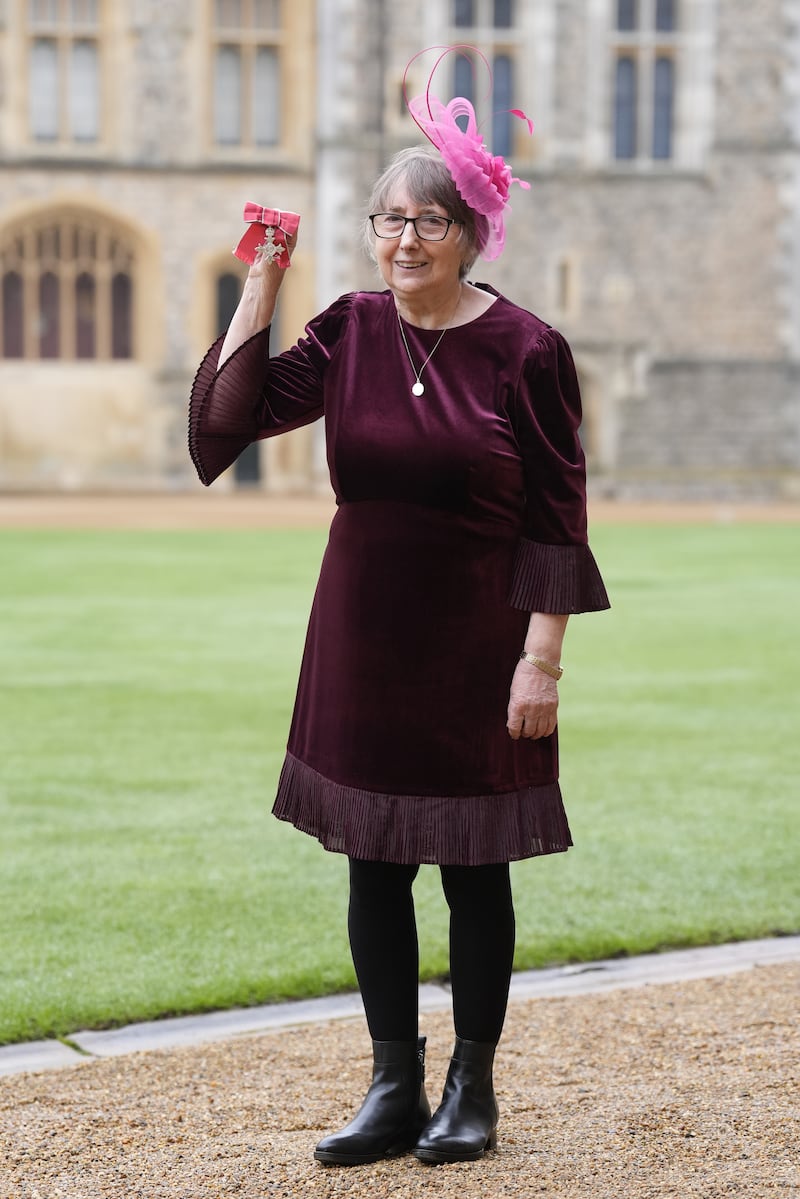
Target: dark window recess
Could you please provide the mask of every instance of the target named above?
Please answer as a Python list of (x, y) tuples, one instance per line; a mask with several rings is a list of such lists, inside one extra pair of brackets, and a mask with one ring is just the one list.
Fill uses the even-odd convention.
[(674, 62), (669, 56), (662, 56), (656, 59), (654, 78), (653, 141), (652, 153), (654, 159), (664, 160), (672, 157), (672, 142), (674, 95)]
[(511, 28), (513, 24), (513, 7), (512, 0), (494, 0), (493, 15), (493, 23), (495, 28)]
[(111, 292), (112, 300), (112, 357), (116, 359), (124, 359), (133, 357), (132, 316), (132, 308), (133, 290), (131, 277), (123, 272), (113, 275)]
[(617, 29), (623, 31), (630, 31), (638, 28), (638, 0), (618, 0), (617, 5)]
[(615, 158), (620, 159), (632, 159), (636, 157), (637, 147), (636, 131), (637, 113), (637, 91), (636, 62), (633, 57), (623, 56), (618, 59), (616, 66), (614, 123), (615, 139)]
[(474, 12), (474, 0), (454, 0), (453, 9), (453, 24), (457, 27), (469, 27), (475, 25)]
[(675, 0), (657, 0), (656, 6), (655, 25), (657, 31), (662, 32), (673, 32), (676, 28), (676, 5)]
[(22, 277), (18, 272), (8, 271), (3, 275), (2, 286), (2, 357), (11, 359), (24, 357), (23, 310), (23, 284)]

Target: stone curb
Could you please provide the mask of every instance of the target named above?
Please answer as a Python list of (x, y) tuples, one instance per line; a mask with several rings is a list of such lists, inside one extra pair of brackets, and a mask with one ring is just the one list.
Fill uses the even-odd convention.
[[(78, 1032), (66, 1042), (55, 1040), (0, 1047), (0, 1076), (58, 1069), (94, 1059), (115, 1057), (148, 1050), (196, 1046), (237, 1036), (252, 1035), (305, 1024), (364, 1016), (359, 994), (341, 995), (139, 1023), (112, 1030)], [(782, 937), (600, 961), (518, 973), (512, 978), (510, 1001), (594, 993), (629, 987), (660, 984), (721, 975), (800, 960), (800, 936)], [(420, 1011), (447, 1010), (451, 1005), (450, 990), (444, 985), (425, 984), (420, 987)]]

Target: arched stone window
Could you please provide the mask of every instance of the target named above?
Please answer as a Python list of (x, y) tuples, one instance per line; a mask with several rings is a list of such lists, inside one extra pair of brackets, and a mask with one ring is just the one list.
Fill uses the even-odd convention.
[(520, 99), (516, 94), (516, 68), (519, 51), (520, 31), (516, 21), (513, 0), (452, 0), (450, 12), (452, 31), (450, 38), (454, 43), (466, 40), (484, 54), (492, 70), (494, 90), (488, 112), (486, 106), (485, 67), (463, 54), (452, 56), (452, 94), (466, 97), (476, 109), (479, 121), (492, 131), (486, 135), (494, 154), (509, 156), (514, 154), (515, 121), (509, 110)]
[(213, 49), (213, 86), (214, 142), (221, 147), (265, 148), (279, 145), (282, 133), (281, 83), (283, 48), (283, 23), (280, 0), (214, 0), (212, 7)]
[(83, 360), (131, 359), (135, 354), (133, 302), (135, 281), (135, 254), (128, 238), (109, 223), (91, 215), (74, 213), (29, 220), (0, 236), (0, 358)]
[(677, 0), (617, 0), (615, 25), (612, 35), (614, 50), (613, 77), (613, 157), (618, 160), (670, 160), (673, 156), (676, 74), (676, 59), (681, 46), (681, 31)]
[(97, 142), (100, 138), (102, 119), (101, 70), (102, 21), (104, 4), (99, 0), (28, 0), (19, 6), (27, 34), (28, 112), (30, 135), (34, 142), (84, 145)]

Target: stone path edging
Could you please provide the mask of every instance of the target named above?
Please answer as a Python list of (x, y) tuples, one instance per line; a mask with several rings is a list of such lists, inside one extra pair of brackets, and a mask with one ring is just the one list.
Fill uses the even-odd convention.
[[(89, 1058), (109, 1058), (148, 1050), (195, 1046), (234, 1037), (263, 1033), (301, 1025), (363, 1016), (359, 994), (341, 995), (138, 1023), (114, 1030), (78, 1032), (65, 1042), (52, 1040), (0, 1047), (0, 1075), (59, 1069), (84, 1062)], [(510, 1001), (583, 994), (717, 976), (800, 959), (800, 936), (789, 936), (608, 960), (516, 973), (512, 979)], [(447, 1010), (451, 1003), (450, 991), (445, 985), (425, 984), (420, 987), (421, 1011)]]

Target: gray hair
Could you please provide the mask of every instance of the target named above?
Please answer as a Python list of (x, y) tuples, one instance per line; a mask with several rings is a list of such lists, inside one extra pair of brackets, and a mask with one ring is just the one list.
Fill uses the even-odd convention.
[[(444, 162), (435, 150), (422, 147), (412, 147), (398, 152), (375, 183), (369, 201), (368, 214), (384, 211), (398, 187), (404, 187), (412, 201), (417, 204), (434, 204), (444, 209), (449, 217), (460, 223), (463, 251), (459, 274), (460, 280), (466, 277), (486, 242), (488, 233), (486, 219), (467, 205), (460, 195)], [(369, 221), (364, 222), (364, 245), (369, 258), (375, 263), (374, 234)]]

